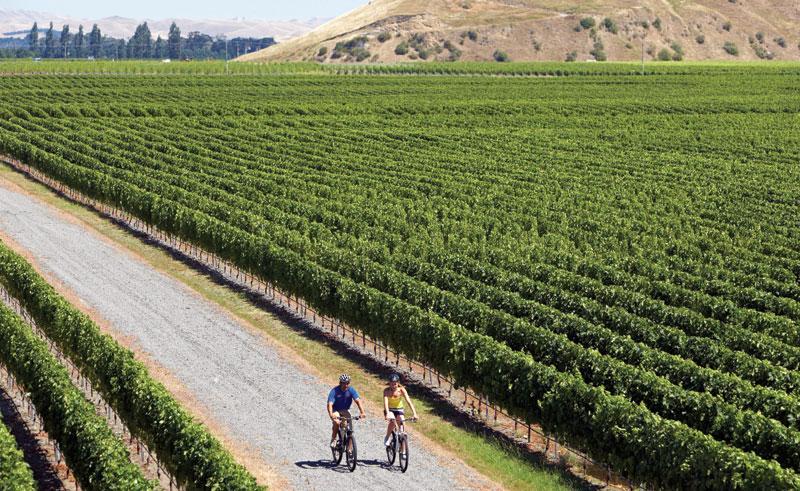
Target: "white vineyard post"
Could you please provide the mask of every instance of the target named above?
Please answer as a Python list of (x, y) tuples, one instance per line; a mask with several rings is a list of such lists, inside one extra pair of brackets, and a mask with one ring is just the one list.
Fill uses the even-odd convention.
[(558, 435), (556, 435), (554, 441), (554, 458), (556, 462), (558, 462), (560, 458), (559, 452), (559, 448)]

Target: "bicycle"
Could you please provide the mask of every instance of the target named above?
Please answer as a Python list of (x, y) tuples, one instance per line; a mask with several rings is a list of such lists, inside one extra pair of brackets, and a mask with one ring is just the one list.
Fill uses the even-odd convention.
[(404, 422), (415, 422), (418, 418), (410, 418), (399, 424), (396, 424), (391, 436), (391, 444), (386, 447), (387, 457), (390, 466), (394, 465), (396, 459), (399, 454), (399, 467), (404, 474), (408, 468), (409, 458), (409, 437), (405, 430)]
[[(333, 461), (337, 466), (341, 463), (343, 456), (346, 456), (346, 465), (350, 472), (354, 472), (357, 464), (357, 447), (353, 427), (351, 421), (360, 419), (360, 415), (351, 418), (343, 417), (338, 418), (340, 423), (338, 432), (336, 445), (331, 448), (333, 456)], [(351, 451), (347, 451), (348, 447)]]

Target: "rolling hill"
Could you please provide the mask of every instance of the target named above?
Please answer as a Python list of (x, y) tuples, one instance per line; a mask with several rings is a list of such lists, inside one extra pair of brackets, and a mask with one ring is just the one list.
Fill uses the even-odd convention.
[(645, 59), (725, 60), (800, 59), (800, 8), (797, 3), (774, 0), (602, 0), (577, 1), (555, 0), (374, 0), (368, 4), (330, 21), (303, 35), (280, 44), (239, 58), (244, 61), (279, 61), (316, 60), (324, 62), (394, 62), (416, 60), (566, 60), (638, 60), (644, 54)]
[(239, 18), (231, 19), (138, 19), (116, 16), (92, 19), (26, 10), (0, 9), (0, 37), (23, 38), (28, 32), (34, 22), (38, 22), (40, 29), (46, 29), (49, 22), (53, 22), (58, 32), (65, 23), (69, 25), (75, 30), (80, 24), (89, 30), (93, 24), (97, 24), (104, 34), (119, 38), (128, 38), (133, 34), (138, 24), (146, 20), (154, 37), (160, 35), (166, 39), (171, 23), (175, 21), (185, 35), (192, 31), (199, 31), (213, 36), (224, 35), (230, 38), (241, 37), (273, 37), (279, 41), (287, 40), (304, 34), (324, 21), (319, 19), (280, 21), (271, 21)]

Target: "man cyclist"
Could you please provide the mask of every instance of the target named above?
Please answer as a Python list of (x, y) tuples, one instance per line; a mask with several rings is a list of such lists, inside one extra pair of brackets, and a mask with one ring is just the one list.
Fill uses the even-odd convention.
[(358, 407), (361, 418), (365, 418), (366, 414), (360, 400), (359, 394), (350, 384), (351, 380), (348, 374), (342, 374), (339, 379), (339, 385), (333, 388), (329, 393), (327, 403), (327, 408), (328, 414), (333, 424), (331, 440), (330, 444), (331, 448), (335, 448), (340, 423), (339, 418), (352, 418), (349, 410), (354, 400)]

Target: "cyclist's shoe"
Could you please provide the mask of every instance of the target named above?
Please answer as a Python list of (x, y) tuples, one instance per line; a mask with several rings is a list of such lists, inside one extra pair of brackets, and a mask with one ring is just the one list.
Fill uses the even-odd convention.
[(336, 440), (334, 440), (330, 442), (330, 447), (332, 448), (336, 448), (337, 444)]

